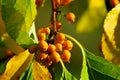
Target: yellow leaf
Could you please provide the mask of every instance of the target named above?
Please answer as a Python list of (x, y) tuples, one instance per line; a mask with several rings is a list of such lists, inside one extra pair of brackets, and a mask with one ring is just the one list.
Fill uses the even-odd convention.
[(18, 78), (19, 76), (20, 78), (20, 76), (25, 70), (29, 64), (33, 57), (33, 54), (30, 54), (28, 50), (27, 50), (23, 52), (18, 54), (18, 55), (13, 56), (9, 61), (6, 66), (6, 68), (5, 72), (1, 75), (0, 76), (0, 80), (14, 80)]
[(38, 62), (34, 61), (33, 66), (33, 74), (34, 80), (52, 80), (52, 77), (50, 73), (47, 68), (47, 67), (40, 65)]
[(108, 13), (104, 23), (104, 32), (102, 38), (102, 48), (103, 54), (105, 58), (106, 59), (116, 64), (120, 64), (120, 4), (119, 4)]

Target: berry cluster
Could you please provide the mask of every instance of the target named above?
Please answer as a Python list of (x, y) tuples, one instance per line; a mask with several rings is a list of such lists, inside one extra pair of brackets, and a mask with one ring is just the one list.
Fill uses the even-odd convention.
[[(46, 65), (44, 66), (49, 66), (53, 63), (57, 63), (61, 60), (60, 59), (64, 62), (69, 62), (71, 57), (71, 54), (70, 49), (71, 51), (73, 47), (73, 43), (65, 37), (66, 36), (62, 33), (60, 31), (62, 27), (62, 23), (59, 21), (58, 16), (61, 15), (61, 10), (58, 8), (61, 6), (66, 6), (72, 2), (74, 0), (51, 0), (52, 4), (52, 17), (50, 25), (47, 27), (38, 29), (37, 34), (39, 42), (37, 46), (36, 45), (34, 46), (30, 46), (28, 49), (30, 53), (35, 53), (35, 57), (36, 61), (37, 61), (41, 64)], [(75, 17), (74, 13), (70, 12), (68, 12), (65, 16), (66, 20), (71, 23), (74, 23), (75, 21)]]
[(67, 40), (64, 34), (59, 32), (57, 33), (54, 39), (49, 39), (49, 36), (48, 38), (46, 37), (50, 35), (50, 31), (51, 31), (49, 27), (45, 27), (47, 28), (42, 28), (38, 29), (37, 35), (38, 35), (39, 42), (36, 48), (36, 46), (30, 46), (29, 48), (29, 52), (34, 53), (35, 51), (36, 55), (36, 61), (37, 61), (43, 64), (44, 65), (49, 66), (53, 63), (56, 63), (60, 61), (60, 59), (62, 59), (64, 63), (65, 62), (69, 62), (71, 55), (70, 51), (73, 47), (73, 43), (69, 40)]

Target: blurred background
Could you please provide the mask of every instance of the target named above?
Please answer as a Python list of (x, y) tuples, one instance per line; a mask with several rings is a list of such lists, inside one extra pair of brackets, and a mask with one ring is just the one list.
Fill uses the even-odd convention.
[[(83, 46), (84, 47), (94, 54), (100, 56), (102, 56), (102, 52), (101, 54), (100, 49), (101, 38), (103, 30), (103, 25), (105, 17), (107, 12), (105, 4), (105, 0), (74, 0), (70, 5), (63, 8), (61, 8), (63, 13), (65, 14), (70, 11), (75, 13), (76, 17), (76, 22), (74, 24), (70, 24), (64, 17), (64, 16), (61, 17), (61, 21), (63, 25), (62, 28), (61, 32), (65, 33), (70, 35), (79, 41)], [(65, 63), (65, 64), (67, 68), (74, 76), (78, 78), (80, 77), (80, 73), (82, 64), (82, 58), (81, 51), (75, 43), (74, 45), (74, 49), (71, 51), (72, 57), (70, 61), (70, 63)], [(38, 15), (36, 19), (36, 28), (45, 27), (50, 24), (51, 14), (51, 0), (46, 0), (44, 7), (38, 9)], [(55, 70), (55, 73), (60, 73), (60, 71), (62, 71), (59, 63), (54, 65), (55, 66), (56, 66), (54, 70)], [(55, 79), (58, 80), (61, 75), (61, 74), (59, 75), (55, 75)]]

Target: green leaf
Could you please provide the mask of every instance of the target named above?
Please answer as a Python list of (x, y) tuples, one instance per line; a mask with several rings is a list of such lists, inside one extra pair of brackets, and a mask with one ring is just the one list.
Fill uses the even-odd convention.
[(10, 59), (5, 59), (7, 60), (0, 61), (0, 74), (4, 73), (5, 69), (6, 69), (6, 65), (9, 60)]
[(33, 65), (32, 61), (31, 63), (26, 70), (22, 75), (19, 80), (33, 80), (32, 69), (32, 63)]
[(117, 80), (111, 77), (101, 73), (89, 67), (88, 66), (89, 78), (91, 80)]
[[(95, 71), (99, 73), (100, 76), (101, 74), (105, 76), (106, 74), (107, 78), (106, 80), (111, 80), (109, 79), (113, 80), (111, 79), (115, 80), (114, 79), (120, 80), (120, 67), (119, 66), (112, 63), (108, 61), (101, 57), (97, 56), (96, 56), (92, 53), (90, 52), (86, 49), (82, 47), (82, 46), (77, 40), (70, 36), (66, 34), (65, 33), (66, 37), (68, 37), (69, 38), (77, 44), (82, 51), (83, 56), (83, 66), (82, 69), (81, 78), (84, 78), (84, 79), (81, 79), (83, 80), (87, 80), (88, 79), (89, 80), (89, 77), (87, 76), (89, 75), (86, 75), (87, 79), (85, 79), (85, 77), (84, 75), (83, 77), (84, 74), (89, 74), (91, 78), (91, 76), (94, 78), (90, 79), (91, 80), (98, 80), (98, 77), (97, 79), (93, 76), (97, 74), (95, 73), (93, 73), (90, 69), (90, 68)], [(86, 62), (85, 62), (84, 61), (86, 61), (88, 65), (84, 64), (85, 63), (86, 63)], [(87, 70), (87, 66), (89, 69), (90, 70)], [(99, 79), (102, 80), (104, 79)]]
[(66, 37), (70, 39), (78, 45), (82, 52), (83, 57), (83, 61), (82, 65), (83, 63), (81, 75), (79, 76), (81, 76), (81, 80), (89, 80), (89, 76), (88, 71), (86, 60), (86, 55), (84, 49), (80, 43), (74, 38), (69, 35), (65, 34)]
[(61, 80), (77, 80), (66, 68), (63, 63), (61, 59), (60, 61), (63, 69), (62, 75), (60, 79)]
[(81, 80), (89, 80), (88, 67), (87, 66), (86, 59), (86, 55), (84, 50), (83, 49), (82, 47), (83, 60), (83, 61), (82, 65), (83, 63), (82, 67), (81, 78)]
[(5, 23), (6, 29), (9, 35), (15, 40), (16, 40), (16, 42), (20, 44), (24, 44), (25, 45), (34, 43), (30, 37), (29, 34), (30, 29), (32, 25), (33, 20), (35, 19), (36, 13), (36, 9), (35, 0), (9, 0), (11, 1), (7, 0), (2, 0), (2, 17)]
[(88, 66), (94, 70), (96, 70), (96, 71), (108, 76), (109, 76), (115, 79), (120, 80), (120, 67), (112, 63), (107, 61), (103, 58), (98, 56), (96, 56), (87, 50), (85, 49), (87, 60)]

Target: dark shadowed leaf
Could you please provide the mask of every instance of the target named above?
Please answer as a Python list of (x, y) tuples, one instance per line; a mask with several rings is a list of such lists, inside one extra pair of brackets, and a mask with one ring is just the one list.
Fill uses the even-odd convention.
[(6, 69), (6, 65), (9, 60), (10, 59), (5, 59), (7, 60), (0, 61), (0, 74), (4, 73), (5, 69)]
[(62, 60), (60, 60), (62, 67), (63, 70), (62, 75), (60, 79), (61, 80), (77, 80), (66, 68), (63, 63)]

